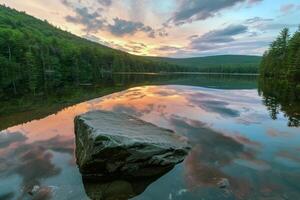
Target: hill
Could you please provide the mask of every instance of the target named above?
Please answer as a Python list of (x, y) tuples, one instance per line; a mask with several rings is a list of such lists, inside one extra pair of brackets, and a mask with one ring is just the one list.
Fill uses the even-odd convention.
[(97, 85), (101, 80), (104, 73), (123, 72), (190, 72), (194, 71), (199, 72), (252, 73), (256, 73), (260, 57), (250, 56), (216, 56), (196, 58), (176, 59), (170, 58), (148, 57), (136, 56), (117, 50), (99, 44), (79, 37), (53, 26), (46, 21), (43, 21), (19, 11), (0, 5), (0, 61), (1, 65), (0, 76), (0, 99), (6, 99), (25, 95), (42, 96), (51, 93), (57, 93), (66, 86), (83, 85)]
[(258, 56), (238, 55), (220, 55), (218, 56), (197, 57), (193, 58), (177, 58), (155, 57), (151, 57), (152, 60), (168, 62), (169, 63), (196, 69), (196, 71), (207, 72), (241, 73), (257, 73), (262, 57)]
[(104, 46), (76, 36), (53, 26), (46, 21), (43, 21), (19, 11), (0, 5), (0, 61), (1, 65), (0, 76), (0, 98), (7, 98), (10, 96), (21, 96), (25, 94), (42, 95), (53, 92), (56, 92), (67, 85), (95, 85), (101, 78), (103, 73), (120, 72), (148, 72), (171, 71), (183, 71), (184, 67), (180, 67), (160, 61), (155, 61), (130, 54)]

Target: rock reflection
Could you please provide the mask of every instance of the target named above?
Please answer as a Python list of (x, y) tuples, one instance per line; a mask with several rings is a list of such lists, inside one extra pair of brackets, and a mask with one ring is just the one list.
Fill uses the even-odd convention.
[(129, 180), (124, 180), (120, 179), (107, 181), (95, 180), (93, 180), (82, 178), (86, 194), (92, 200), (127, 200), (137, 196), (144, 192), (149, 185), (159, 178), (160, 177), (156, 177), (152, 178), (145, 179)]
[[(36, 198), (45, 199), (86, 199), (86, 193), (93, 199), (127, 199), (140, 194), (145, 190), (143, 194), (133, 199), (158, 199), (163, 196), (166, 200), (172, 192), (172, 200), (185, 199), (259, 199), (299, 199), (300, 192), (300, 141), (299, 128), (285, 126), (289, 120), (285, 116), (296, 116), (299, 112), (289, 113), (289, 109), (297, 112), (296, 103), (288, 103), (280, 108), (270, 105), (277, 117), (275, 121), (270, 118), (268, 111), (262, 103), (262, 98), (258, 96), (256, 90), (217, 90), (197, 87), (179, 86), (173, 86), (156, 86), (138, 87), (97, 99), (81, 103), (63, 110), (54, 115), (38, 120), (12, 127), (0, 133), (0, 199), (25, 199), (34, 186), (40, 186), (40, 194), (36, 194)], [(113, 110), (130, 114), (159, 126), (173, 130), (187, 138), (193, 145), (193, 149), (185, 162), (152, 184), (152, 180), (137, 180), (139, 181), (116, 180), (109, 182), (90, 181), (84, 180), (84, 189), (81, 184), (82, 177), (77, 169), (74, 156), (74, 137), (73, 120), (76, 115), (98, 109)], [(220, 188), (220, 181), (227, 179), (230, 185), (226, 190)], [(186, 191), (183, 196), (175, 195), (181, 188)], [(50, 187), (55, 185), (60, 189), (54, 190)], [(291, 125), (298, 125), (295, 120)], [(264, 96), (268, 93), (264, 89)]]

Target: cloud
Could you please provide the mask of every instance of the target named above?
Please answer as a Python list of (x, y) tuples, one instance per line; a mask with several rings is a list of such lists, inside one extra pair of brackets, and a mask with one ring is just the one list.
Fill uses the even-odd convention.
[(280, 30), (284, 28), (297, 28), (298, 26), (298, 24), (290, 24), (274, 23), (270, 23), (272, 24), (267, 24), (262, 27), (264, 30)]
[(189, 101), (192, 103), (207, 111), (207, 112), (218, 113), (220, 116), (225, 117), (231, 117), (231, 118), (235, 117), (239, 117), (240, 115), (239, 111), (227, 107), (228, 105), (228, 103), (227, 102), (212, 100), (205, 100), (193, 99), (193, 98)]
[(102, 18), (102, 16), (97, 12), (91, 12), (85, 7), (81, 8), (75, 8), (74, 10), (76, 14), (75, 16), (71, 16), (69, 15), (65, 17), (66, 21), (71, 23), (84, 25), (85, 28), (83, 30), (87, 32), (96, 32), (100, 29), (105, 26), (106, 22), (106, 20)]
[(129, 49), (130, 49), (130, 52), (138, 53), (138, 54), (142, 52), (146, 47), (147, 49), (147, 46), (145, 44), (137, 42), (134, 42), (130, 41), (129, 43), (124, 46)]
[(166, 30), (162, 29), (157, 30), (157, 35), (155, 30), (152, 27), (148, 26), (141, 22), (132, 21), (119, 18), (118, 17), (114, 18), (111, 24), (101, 13), (106, 9), (103, 7), (108, 7), (112, 5), (112, 0), (96, 0), (101, 5), (94, 8), (86, 5), (84, 7), (81, 3), (80, 7), (75, 3), (68, 0), (62, 0), (62, 3), (66, 6), (70, 8), (75, 12), (75, 16), (68, 15), (65, 17), (66, 21), (74, 24), (78, 24), (84, 26), (83, 31), (85, 31), (87, 35), (92, 35), (89, 33), (96, 33), (100, 31), (107, 31), (116, 36), (121, 37), (125, 35), (133, 35), (137, 32), (143, 32), (147, 34), (151, 38), (155, 38), (156, 35), (162, 36), (162, 37), (167, 35)]
[(21, 179), (22, 183), (19, 185), (21, 189), (18, 195), (15, 199), (23, 199), (24, 195), (31, 191), (36, 184), (42, 187), (37, 191), (34, 199), (51, 199), (52, 193), (53, 192), (51, 188), (41, 185), (41, 182), (46, 179), (60, 174), (61, 169), (55, 165), (52, 161), (54, 154), (47, 149), (51, 149), (54, 151), (65, 152), (66, 148), (70, 147), (72, 151), (68, 149), (68, 153), (73, 154), (73, 147), (74, 143), (73, 140), (66, 142), (60, 143), (56, 143), (60, 141), (51, 139), (49, 142), (45, 141), (39, 141), (32, 143), (23, 143), (12, 148), (7, 148), (7, 154), (4, 159), (0, 160), (5, 173), (1, 176), (7, 177), (13, 175), (18, 175)]
[(135, 45), (143, 47), (147, 47), (147, 45), (145, 45), (145, 44), (140, 42), (136, 42), (130, 41), (129, 43), (133, 45)]
[(195, 34), (195, 35), (188, 36), (187, 39), (191, 40), (199, 37), (198, 36), (198, 35)]
[(284, 14), (286, 14), (293, 10), (297, 7), (295, 4), (285, 4), (280, 7), (280, 11)]
[(82, 37), (91, 41), (96, 42), (109, 47), (120, 50), (126, 52), (133, 52), (139, 54), (146, 48), (148, 46), (143, 43), (130, 41), (128, 43), (124, 44), (118, 44), (113, 41), (107, 41), (103, 40), (100, 38), (94, 35), (90, 34), (84, 34), (86, 35), (82, 35)]
[(182, 48), (177, 51), (174, 52), (170, 52), (169, 56), (172, 57), (179, 57), (183, 58), (188, 57), (197, 57), (201, 56), (220, 55), (232, 54), (247, 55), (261, 55), (267, 48), (270, 43), (271, 43), (272, 39), (262, 39), (250, 38), (252, 39), (248, 41), (249, 37), (246, 42), (242, 40), (240, 41), (236, 40), (232, 42), (224, 43), (214, 43), (208, 44), (210, 43), (199, 44), (192, 46), (192, 43), (188, 46)]
[(81, 36), (86, 39), (94, 42), (101, 43), (103, 42), (100, 38), (94, 35), (90, 34), (86, 34)]
[(159, 36), (162, 37), (167, 37), (169, 34), (166, 30), (165, 28), (159, 28), (161, 29), (157, 29), (157, 31), (156, 31)]
[[(168, 22), (159, 27), (150, 26), (145, 21), (148, 15), (145, 13), (154, 8), (152, 3), (141, 1), (129, 1), (125, 11), (129, 12), (127, 16), (121, 17), (113, 15), (106, 15), (107, 11), (113, 11), (117, 7), (125, 6), (125, 4), (115, 1), (96, 0), (91, 3), (90, 1), (83, 2), (82, 0), (60, 0), (65, 2), (64, 4), (71, 8), (75, 13), (71, 16), (67, 16), (67, 22), (78, 24), (82, 26), (84, 31), (83, 36), (88, 39), (116, 49), (132, 53), (143, 54), (147, 52), (157, 54), (158, 52), (165, 55), (179, 57), (185, 56), (192, 57), (202, 55), (207, 55), (225, 53), (239, 54), (243, 52), (257, 55), (261, 53), (262, 43), (269, 44), (266, 38), (258, 40), (264, 32), (274, 30), (283, 24), (276, 24), (274, 19), (268, 18), (263, 18), (258, 15), (243, 21), (242, 25), (232, 25), (207, 32), (203, 35), (196, 33), (192, 33), (190, 37), (184, 36), (188, 41), (185, 45), (167, 44), (159, 45), (155, 47), (148, 46), (147, 48), (139, 45), (130, 43), (132, 37), (139, 34), (144, 37), (155, 38), (168, 36), (174, 39), (174, 34), (169, 36), (172, 26), (191, 22), (197, 20), (204, 20), (220, 14), (223, 10), (233, 8), (248, 8), (263, 0), (223, 0), (218, 2), (206, 0), (178, 0), (172, 10), (168, 10), (168, 14), (167, 18), (162, 18), (163, 22)], [(107, 33), (116, 37), (129, 39), (129, 41), (115, 42), (106, 40), (98, 34)], [(252, 49), (243, 46), (248, 42)], [(257, 46), (254, 42), (255, 38), (258, 41)], [(246, 42), (245, 38), (249, 38)], [(156, 41), (152, 38), (151, 41)]]
[(245, 23), (250, 24), (262, 23), (267, 22), (274, 21), (274, 19), (268, 18), (254, 17), (252, 18), (250, 18), (245, 21)]
[(297, 28), (298, 26), (298, 24), (291, 24), (275, 23), (260, 23), (253, 26), (253, 28), (255, 28), (263, 32), (271, 30), (271, 31), (273, 30), (278, 31), (284, 28)]
[(135, 34), (135, 33), (140, 31), (148, 34), (148, 36), (154, 38), (155, 36), (155, 32), (153, 28), (149, 26), (144, 25), (143, 23), (139, 22), (128, 21), (123, 19), (118, 18), (114, 18), (114, 24), (110, 24), (108, 27), (109, 31), (114, 35), (119, 36), (123, 36), (128, 34), (131, 35)]
[(18, 132), (8, 133), (4, 132), (0, 132), (0, 149), (3, 148), (7, 147), (11, 144), (17, 142), (22, 142), (28, 139), (27, 138), (27, 137), (22, 134), (23, 133)]
[(62, 4), (63, 4), (68, 7), (72, 7), (72, 3), (68, 0), (61, 0)]
[(174, 51), (178, 51), (180, 48), (173, 46), (169, 46), (165, 45), (167, 46), (162, 46), (158, 48), (156, 48), (156, 50), (163, 51), (168, 51), (166, 52)]
[(248, 27), (243, 25), (231, 25), (223, 29), (215, 30), (208, 32), (201, 36), (192, 38), (190, 45), (191, 48), (194, 49), (208, 50), (211, 49), (216, 48), (218, 44), (221, 44), (235, 41), (234, 36), (245, 33), (248, 31)]
[[(272, 30), (278, 31), (286, 27), (287, 28), (297, 28), (298, 26), (298, 24), (286, 23), (279, 23), (273, 19), (269, 18), (254, 17), (246, 20), (244, 22), (249, 28), (254, 29), (255, 29), (260, 32), (261, 35), (267, 31), (274, 31)], [(259, 32), (251, 32), (253, 33), (249, 36), (252, 37), (260, 34), (257, 33)], [(254, 36), (253, 34), (254, 33)]]
[(129, 15), (129, 19), (134, 20), (144, 21), (147, 16), (146, 17), (146, 13), (148, 10), (149, 6), (147, 2), (146, 1), (136, 0), (130, 0), (129, 2), (128, 0), (129, 8), (128, 13)]
[(92, 34), (84, 34), (86, 35), (82, 35), (82, 37), (88, 40), (99, 43), (100, 44), (113, 48), (115, 48), (113, 45), (113, 43), (103, 40), (100, 38)]
[[(188, 38), (190, 42), (185, 47), (179, 48), (176, 52), (174, 48), (173, 51), (169, 51), (169, 56), (174, 57), (193, 57), (214, 55), (233, 54), (240, 54), (259, 55), (263, 53), (272, 40), (272, 38), (266, 39), (267, 38), (261, 39), (254, 38), (258, 34), (251, 30), (248, 26), (244, 25), (230, 25), (222, 29), (213, 30), (206, 33), (200, 36), (196, 35), (192, 35)], [(161, 48), (161, 50), (167, 50), (172, 48), (166, 46)], [(240, 35), (244, 35), (248, 36), (247, 40), (243, 39)], [(258, 20), (258, 18), (249, 20), (250, 22)]]
[[(104, 7), (108, 7), (112, 5), (112, 0), (96, 0), (95, 2), (99, 4), (99, 5)], [(76, 1), (72, 0), (61, 0), (62, 4), (63, 4), (68, 7), (74, 7), (74, 6), (76, 2)], [(84, 3), (80, 0), (77, 0), (77, 2), (77, 3), (82, 4)]]
[(98, 3), (104, 6), (108, 6), (107, 7), (111, 5), (112, 4), (112, 0), (97, 0)]
[(201, 0), (182, 0), (180, 4), (179, 3), (179, 8), (168, 21), (167, 24), (171, 23), (177, 25), (181, 25), (186, 23), (190, 23), (194, 21), (201, 20), (205, 20), (209, 18), (213, 17), (221, 11), (221, 10), (232, 7), (239, 3), (246, 3), (248, 6), (261, 1), (263, 0), (225, 0), (221, 1)]
[(264, 0), (248, 0), (248, 3), (251, 4), (259, 3), (260, 2)]

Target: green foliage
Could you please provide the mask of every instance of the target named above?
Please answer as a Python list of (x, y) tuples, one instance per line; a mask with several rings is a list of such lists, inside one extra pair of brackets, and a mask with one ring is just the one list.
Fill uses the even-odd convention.
[(0, 5), (0, 98), (9, 98), (13, 96), (21, 96), (29, 94), (34, 95), (46, 95), (50, 93), (55, 93), (60, 89), (69, 85), (80, 85), (84, 84), (95, 85), (100, 81), (104, 73), (119, 72), (149, 72), (172, 71), (184, 71), (183, 67), (168, 63), (155, 61), (116, 50), (107, 47), (84, 39), (50, 25), (48, 22), (39, 20), (22, 12), (11, 9)]
[(231, 55), (223, 55), (219, 56), (198, 57), (192, 58), (181, 58), (183, 59), (175, 58), (162, 58), (152, 57), (153, 60), (157, 60), (164, 61), (181, 66), (185, 66), (189, 69), (193, 69), (193, 71), (205, 72), (220, 73), (258, 73), (259, 64), (261, 61), (261, 57), (259, 56), (232, 55)]
[(277, 117), (280, 111), (284, 113), (288, 120), (288, 126), (296, 127), (300, 126), (300, 100), (299, 102), (300, 96), (300, 83), (297, 87), (294, 82), (289, 81), (286, 79), (279, 79), (277, 80), (273, 78), (263, 78), (263, 77), (259, 79), (259, 92), (263, 97), (263, 101), (270, 113), (271, 118), (275, 120)]
[(294, 33), (291, 38), (289, 34), (289, 30), (286, 28), (281, 31), (281, 33), (276, 39), (270, 46), (269, 50), (264, 54), (261, 64), (260, 69), (262, 76), (267, 77), (271, 77), (275, 78), (286, 79), (292, 82), (300, 82), (300, 29)]
[[(20, 97), (25, 95), (40, 96), (45, 96), (52, 93), (59, 93), (60, 90), (68, 86), (93, 85), (97, 85), (101, 80), (105, 73), (124, 72), (200, 72), (247, 73), (256, 73), (258, 63), (261, 57), (233, 56), (221, 56), (201, 58), (179, 59), (155, 58), (136, 56), (104, 46), (76, 36), (53, 26), (46, 21), (42, 21), (26, 14), (0, 5), (0, 96), (1, 100), (9, 99), (12, 97)], [(293, 60), (293, 62), (299, 62), (299, 60)]]
[(300, 126), (300, 54), (300, 29), (290, 36), (287, 27), (280, 32), (280, 34), (270, 46), (269, 50), (264, 54), (260, 68), (261, 77), (259, 83), (259, 91), (264, 97), (265, 104), (268, 108), (273, 119), (277, 118), (278, 111), (281, 110), (289, 119), (289, 126)]

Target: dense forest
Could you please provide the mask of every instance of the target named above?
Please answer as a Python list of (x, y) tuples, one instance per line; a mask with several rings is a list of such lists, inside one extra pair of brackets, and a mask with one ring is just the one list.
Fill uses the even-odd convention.
[(261, 57), (241, 56), (222, 56), (199, 58), (178, 59), (158, 58), (136, 56), (104, 46), (76, 36), (53, 26), (46, 21), (40, 20), (21, 12), (0, 5), (0, 61), (1, 65), (0, 74), (0, 99), (23, 96), (26, 95), (39, 96), (52, 93), (56, 93), (66, 86), (95, 85), (102, 79), (104, 73), (125, 72), (199, 72), (238, 73), (257, 73), (258, 64)]
[(293, 82), (298, 83), (300, 82), (300, 27), (291, 37), (287, 28), (283, 29), (280, 34), (276, 39), (270, 46), (269, 50), (265, 52), (261, 63), (260, 70), (261, 75), (265, 77), (281, 78), (286, 79)]
[(283, 111), (289, 119), (289, 126), (300, 126), (300, 28), (291, 36), (287, 28), (283, 29), (280, 34), (270, 46), (269, 50), (264, 53), (260, 68), (261, 77), (259, 81), (259, 91), (264, 97), (264, 102), (270, 112), (272, 118), (276, 119), (279, 110)]
[(196, 70), (201, 72), (218, 73), (258, 73), (261, 60), (261, 56), (234, 55), (219, 55), (215, 56), (198, 57), (190, 58), (172, 58), (156, 57), (152, 57), (153, 60), (165, 61), (175, 65), (184, 66), (188, 68), (192, 68)]
[(0, 99), (11, 96), (20, 96), (25, 94), (38, 95), (48, 94), (54, 92), (66, 85), (85, 85), (96, 84), (103, 75), (103, 73), (120, 72), (149, 72), (172, 71), (185, 71), (185, 68), (164, 62), (155, 61), (116, 50), (107, 47), (81, 38), (53, 26), (46, 21), (42, 21), (26, 14), (0, 5), (0, 61), (1, 65), (0, 74)]

